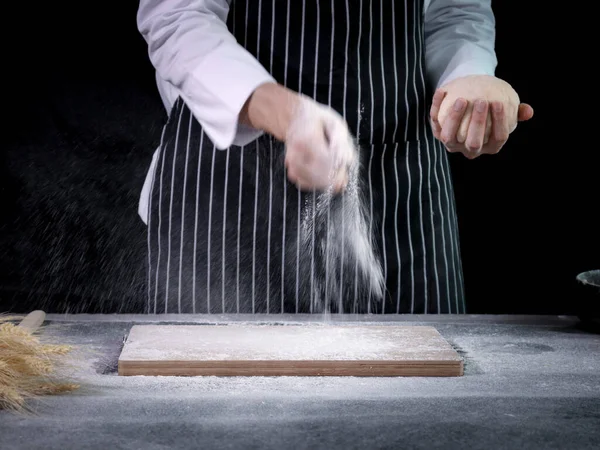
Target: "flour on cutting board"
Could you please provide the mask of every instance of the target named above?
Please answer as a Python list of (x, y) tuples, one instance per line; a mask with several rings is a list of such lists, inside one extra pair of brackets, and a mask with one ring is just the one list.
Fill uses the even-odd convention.
[(455, 360), (459, 358), (449, 344), (431, 327), (409, 326), (405, 327), (383, 326), (292, 326), (280, 327), (256, 325), (252, 326), (240, 325), (214, 326), (190, 325), (137, 325), (132, 328), (119, 359), (130, 361), (176, 361), (195, 360), (212, 361), (235, 360), (419, 360)]

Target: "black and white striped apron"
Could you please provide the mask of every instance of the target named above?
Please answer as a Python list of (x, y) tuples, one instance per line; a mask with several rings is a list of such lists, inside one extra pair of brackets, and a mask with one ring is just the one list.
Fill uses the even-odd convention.
[[(384, 272), (387, 289), (383, 303), (362, 298), (352, 273), (326, 281), (341, 284), (340, 299), (336, 313), (465, 313), (465, 307), (455, 205), (447, 153), (431, 132), (428, 120), (430, 93), (426, 86), (424, 64), (423, 0), (296, 0), (232, 0), (227, 25), (240, 44), (257, 57), (277, 81), (324, 104), (329, 104), (344, 116), (360, 145), (362, 167), (360, 176), (366, 187), (365, 194), (371, 229)], [(314, 274), (323, 262), (312, 262), (310, 269), (301, 261), (300, 224), (303, 209), (313, 194), (300, 192), (288, 181), (283, 167), (283, 145), (266, 135), (243, 147), (233, 146), (225, 151), (216, 149), (181, 99), (177, 99), (164, 130), (151, 190), (148, 225), (148, 313), (304, 313), (317, 311), (313, 304)]]

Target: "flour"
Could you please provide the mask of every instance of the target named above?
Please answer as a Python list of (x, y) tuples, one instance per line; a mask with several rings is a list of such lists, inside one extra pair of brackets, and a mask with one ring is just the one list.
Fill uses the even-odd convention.
[(325, 262), (319, 274), (312, 271), (313, 299), (311, 303), (312, 307), (327, 314), (334, 304), (338, 312), (348, 312), (343, 309), (344, 297), (350, 291), (343, 285), (360, 282), (368, 288), (361, 293), (377, 301), (382, 299), (385, 285), (382, 269), (375, 253), (374, 245), (367, 222), (367, 213), (364, 200), (362, 202), (359, 179), (359, 160), (357, 156), (349, 169), (347, 187), (344, 193), (338, 196), (334, 195), (331, 187), (324, 192), (315, 194), (306, 199), (302, 225), (302, 244), (314, 261), (317, 252)]
[(458, 359), (449, 344), (433, 329), (427, 327), (353, 326), (291, 326), (287, 327), (230, 325), (222, 327), (212, 327), (193, 325), (147, 325), (133, 327), (121, 355), (122, 360), (172, 361), (176, 360), (221, 361), (247, 360), (262, 361), (311, 361), (356, 360), (368, 361), (431, 360), (453, 361)]

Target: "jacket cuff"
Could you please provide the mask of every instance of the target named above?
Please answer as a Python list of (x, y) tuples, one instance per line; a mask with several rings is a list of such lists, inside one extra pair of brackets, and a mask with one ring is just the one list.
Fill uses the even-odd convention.
[(252, 93), (261, 85), (275, 80), (257, 60), (246, 50), (234, 45), (221, 48), (204, 58), (202, 64), (194, 69), (188, 80), (189, 86), (182, 90), (188, 95), (183, 95), (184, 100), (194, 115), (203, 127), (204, 131), (218, 149), (225, 149), (233, 145), (243, 145), (255, 139), (261, 135), (262, 131), (239, 124), (239, 114), (243, 106)]
[(472, 75), (487, 75), (494, 76), (497, 63), (495, 55), (490, 56), (489, 52), (474, 46), (467, 46), (462, 48), (450, 62), (440, 77), (437, 84), (437, 88), (441, 87), (450, 82), (460, 77)]

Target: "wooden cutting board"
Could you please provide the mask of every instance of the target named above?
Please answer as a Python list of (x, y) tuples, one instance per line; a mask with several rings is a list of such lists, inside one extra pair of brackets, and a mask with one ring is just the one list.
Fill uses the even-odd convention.
[(384, 325), (378, 326), (334, 325), (260, 325), (229, 324), (223, 325), (134, 325), (128, 336), (118, 362), (118, 374), (124, 376), (140, 375), (155, 376), (376, 376), (463, 376), (463, 360), (433, 327)]

